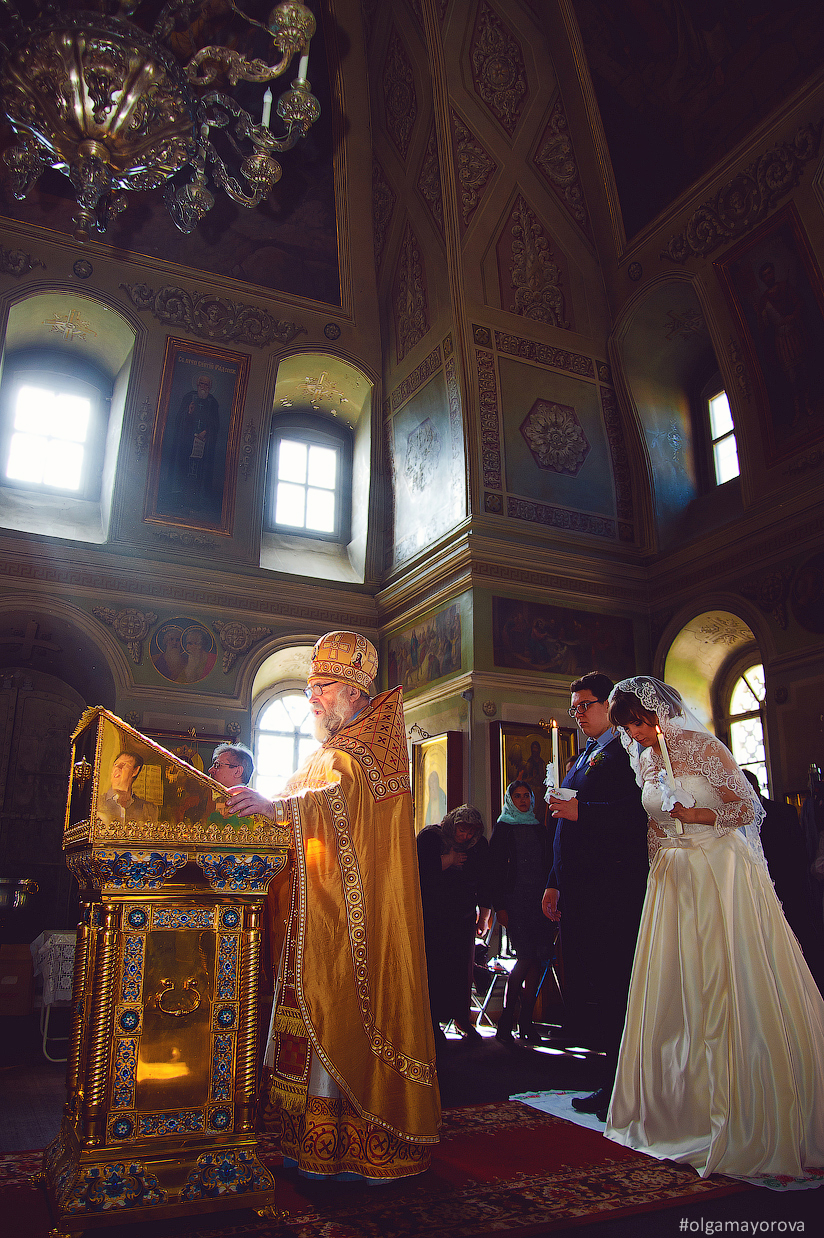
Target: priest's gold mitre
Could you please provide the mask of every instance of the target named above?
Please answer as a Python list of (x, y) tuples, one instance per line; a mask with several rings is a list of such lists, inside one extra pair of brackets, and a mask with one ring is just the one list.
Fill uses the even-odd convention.
[(311, 670), (308, 680), (309, 684), (323, 680), (332, 680), (355, 684), (367, 693), (377, 675), (378, 657), (376, 649), (368, 639), (362, 635), (351, 631), (331, 631), (320, 638), (313, 647)]

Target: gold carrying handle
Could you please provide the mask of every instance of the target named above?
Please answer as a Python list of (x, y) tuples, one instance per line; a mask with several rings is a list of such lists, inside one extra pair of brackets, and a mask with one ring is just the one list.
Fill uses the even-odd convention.
[(172, 1009), (163, 1006), (163, 998), (175, 989), (176, 981), (167, 978), (160, 981), (162, 987), (152, 1000), (161, 1012), (173, 1017), (184, 1017), (193, 1013), (199, 1008), (203, 997), (198, 990), (196, 978), (190, 977), (183, 982), (182, 988), (194, 994), (195, 1002), (187, 1008)]

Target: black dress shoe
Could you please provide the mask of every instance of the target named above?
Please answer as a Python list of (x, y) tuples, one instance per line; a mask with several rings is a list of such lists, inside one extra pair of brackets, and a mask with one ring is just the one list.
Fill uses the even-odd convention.
[(595, 1114), (601, 1120), (605, 1120), (610, 1098), (610, 1092), (603, 1088), (600, 1088), (589, 1096), (572, 1098), (571, 1102), (574, 1109), (581, 1113)]

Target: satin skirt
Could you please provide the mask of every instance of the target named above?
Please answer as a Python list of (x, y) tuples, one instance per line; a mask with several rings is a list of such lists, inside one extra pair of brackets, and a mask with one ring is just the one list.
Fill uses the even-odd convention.
[(702, 1177), (720, 1171), (740, 1176), (801, 1175), (804, 1167), (824, 1167), (824, 1004), (764, 869), (752, 860), (746, 841), (737, 831), (722, 837), (709, 830), (661, 847), (653, 861), (640, 927), (618, 1067), (605, 1133), (611, 1140), (660, 1158), (693, 1165)]

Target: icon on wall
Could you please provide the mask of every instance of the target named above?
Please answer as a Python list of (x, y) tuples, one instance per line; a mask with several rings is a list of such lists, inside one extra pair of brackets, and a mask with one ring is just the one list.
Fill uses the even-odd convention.
[(152, 636), (150, 644), (150, 657), (155, 668), (164, 679), (177, 684), (192, 684), (202, 681), (214, 668), (217, 655), (217, 646), (215, 638), (206, 626), (190, 618), (180, 616), (163, 623)]

